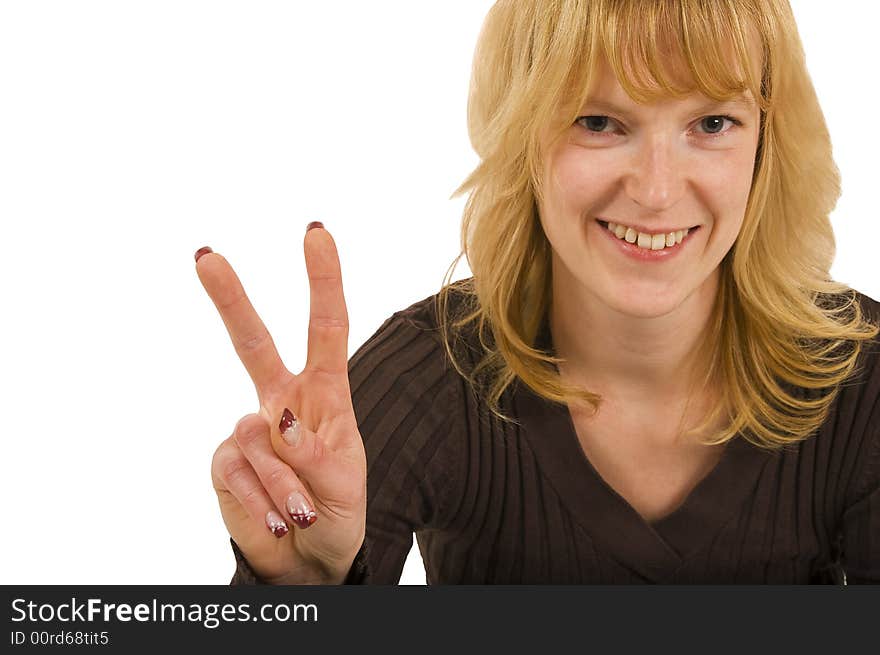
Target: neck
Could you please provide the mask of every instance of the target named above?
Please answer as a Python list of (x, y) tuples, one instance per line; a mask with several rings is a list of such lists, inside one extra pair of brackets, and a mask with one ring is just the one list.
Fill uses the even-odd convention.
[(604, 395), (611, 393), (619, 399), (646, 404), (661, 404), (687, 397), (692, 386), (705, 369), (706, 362), (697, 361), (699, 347), (704, 340), (718, 289), (719, 273), (718, 269), (698, 288), (679, 305), (665, 315), (644, 318), (625, 314), (608, 305), (569, 275), (559, 266), (553, 273), (553, 301), (549, 318), (556, 354), (565, 360), (559, 370), (591, 391)]

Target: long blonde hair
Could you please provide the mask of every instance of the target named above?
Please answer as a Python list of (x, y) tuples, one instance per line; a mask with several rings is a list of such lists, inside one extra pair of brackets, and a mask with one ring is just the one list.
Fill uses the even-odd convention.
[[(436, 304), (446, 350), (457, 370), (480, 392), (493, 414), (509, 422), (498, 401), (516, 377), (542, 397), (560, 403), (586, 403), (597, 409), (601, 396), (565, 382), (552, 365), (565, 361), (533, 347), (551, 300), (551, 250), (538, 219), (542, 164), (542, 136), (547, 129), (558, 139), (584, 103), (600, 57), (604, 56), (630, 96), (639, 101), (697, 91), (722, 101), (748, 89), (761, 107), (761, 124), (752, 187), (740, 234), (721, 264), (719, 290), (701, 351), (709, 362), (703, 383), (721, 388), (721, 401), (689, 435), (723, 424), (701, 442), (719, 445), (740, 434), (757, 446), (773, 450), (806, 438), (824, 421), (840, 385), (854, 372), (862, 341), (875, 337), (879, 330), (863, 316), (853, 290), (829, 278), (836, 245), (829, 217), (841, 191), (825, 121), (808, 73), (794, 18), (787, 0), (499, 0), (487, 15), (475, 52), (468, 107), (469, 135), (481, 162), (452, 196), (469, 192), (461, 227), (461, 251), (447, 271)], [(475, 325), (481, 349), (474, 367), (466, 370), (458, 360), (454, 341), (467, 325)], [(693, 78), (692, 88), (684, 88), (665, 73), (664, 61), (685, 62)], [(748, 43), (756, 34), (762, 45), (761, 79), (753, 79)], [(461, 256), (466, 257), (474, 277), (448, 283)], [(733, 75), (727, 54), (732, 52), (744, 76)], [(461, 294), (461, 302), (449, 303), (449, 293)], [(648, 70), (651, 80), (630, 73)], [(811, 390), (801, 395), (786, 384)], [(453, 303), (460, 311), (447, 317)]]

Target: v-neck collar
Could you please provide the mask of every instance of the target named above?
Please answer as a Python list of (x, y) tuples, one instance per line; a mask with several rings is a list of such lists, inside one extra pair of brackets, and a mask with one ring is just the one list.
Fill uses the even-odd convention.
[[(692, 490), (683, 503), (669, 515), (650, 524), (598, 474), (581, 447), (568, 406), (543, 399), (518, 379), (514, 384), (513, 395), (525, 438), (535, 454), (539, 466), (579, 524), (598, 543), (604, 545), (613, 557), (649, 580), (658, 583), (666, 583), (683, 562), (703, 547), (735, 515), (757, 483), (762, 470), (773, 454), (757, 448), (739, 435), (729, 442), (715, 466)], [(555, 355), (549, 324), (545, 317), (535, 347)]]

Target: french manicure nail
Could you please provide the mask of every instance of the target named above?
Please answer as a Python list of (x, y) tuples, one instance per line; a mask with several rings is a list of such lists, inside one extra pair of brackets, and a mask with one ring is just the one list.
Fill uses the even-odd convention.
[(310, 507), (302, 494), (297, 491), (293, 491), (289, 496), (286, 502), (286, 506), (291, 518), (297, 526), (303, 529), (307, 528), (317, 520), (316, 512)]
[(322, 222), (318, 221), (311, 221), (307, 226), (307, 231), (308, 231), (314, 228), (324, 228), (324, 226)]
[(196, 251), (194, 256), (196, 263), (201, 256), (205, 254), (211, 253), (214, 251), (210, 247), (206, 246), (200, 248)]
[(284, 536), (288, 533), (289, 529), (286, 523), (278, 513), (270, 510), (266, 516), (266, 525), (276, 538), (280, 538)]
[(291, 446), (295, 446), (299, 443), (301, 434), (300, 424), (297, 418), (289, 409), (285, 408), (279, 426), (283, 439)]

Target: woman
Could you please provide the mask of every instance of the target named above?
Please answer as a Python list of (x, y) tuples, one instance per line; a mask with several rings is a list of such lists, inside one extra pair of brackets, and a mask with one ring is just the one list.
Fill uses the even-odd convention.
[(346, 362), (348, 323), (335, 244), (323, 225), (310, 224), (303, 244), (312, 292), (307, 367), (297, 376), (287, 371), (227, 261), (205, 248), (196, 253), (198, 275), (218, 308), (260, 397), (260, 414), (245, 416), (215, 453), (211, 474), (239, 567), (232, 582), (305, 583), (396, 583), (416, 532), (429, 583), (755, 583), (880, 582), (880, 303), (829, 279), (835, 243), (828, 218), (841, 186), (824, 121), (810, 80), (791, 10), (785, 0), (702, 3), (685, 0), (499, 1), (488, 15), (476, 52), (469, 105), (470, 135), (481, 162), (458, 192), (470, 192), (462, 227), (462, 248), (474, 274), (395, 314)]

